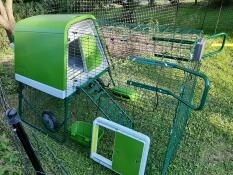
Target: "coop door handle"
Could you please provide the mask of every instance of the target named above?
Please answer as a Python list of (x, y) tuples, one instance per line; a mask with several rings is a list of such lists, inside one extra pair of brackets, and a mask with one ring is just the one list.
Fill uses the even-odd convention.
[(201, 110), (204, 108), (207, 98), (209, 90), (209, 80), (207, 76), (199, 72), (183, 67), (180, 66), (176, 64), (172, 63), (157, 61), (143, 58), (135, 57), (130, 57), (129, 59), (132, 61), (139, 63), (150, 65), (154, 65), (162, 67), (170, 68), (174, 69), (178, 69), (184, 71), (184, 73), (188, 73), (200, 78), (205, 82), (204, 88), (201, 99), (200, 100), (199, 105), (194, 105), (192, 102), (193, 98), (190, 102), (184, 99), (180, 96), (176, 95), (176, 94), (169, 90), (158, 87), (156, 87), (148, 85), (142, 83), (136, 82), (129, 80), (128, 79), (127, 84), (133, 86), (137, 87), (142, 88), (153, 91), (172, 96), (192, 109), (198, 111), (196, 110)]
[(217, 38), (221, 37), (223, 38), (221, 46), (218, 50), (216, 50), (202, 56), (204, 57), (201, 58), (208, 58), (219, 53), (224, 49), (227, 37), (227, 34), (223, 32), (221, 33), (215, 34), (208, 37), (207, 40), (213, 40)]

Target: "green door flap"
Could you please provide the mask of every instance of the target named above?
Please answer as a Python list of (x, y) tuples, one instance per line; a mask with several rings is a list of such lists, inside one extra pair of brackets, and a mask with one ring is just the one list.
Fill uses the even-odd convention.
[(102, 60), (102, 55), (98, 47), (97, 41), (95, 36), (93, 35), (83, 35), (85, 36), (81, 36), (79, 40), (80, 42), (80, 46), (82, 51), (83, 57), (83, 61), (85, 65), (88, 72), (93, 70), (100, 66), (102, 64), (103, 58)]
[(144, 145), (143, 143), (138, 140), (135, 139), (120, 133), (116, 132), (115, 135), (115, 140), (114, 151), (112, 161), (112, 169), (122, 175), (138, 175), (138, 174), (140, 170), (142, 156)]

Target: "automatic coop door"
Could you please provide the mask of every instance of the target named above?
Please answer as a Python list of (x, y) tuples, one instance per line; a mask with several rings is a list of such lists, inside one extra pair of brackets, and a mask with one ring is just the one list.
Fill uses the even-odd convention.
[[(108, 168), (122, 175), (144, 175), (150, 143), (150, 138), (144, 134), (140, 133), (128, 128), (106, 119), (100, 117), (95, 119), (93, 123), (92, 143), (91, 150), (91, 158), (95, 161)], [(115, 132), (114, 146), (112, 160), (106, 158), (99, 154), (97, 150), (98, 146), (98, 133), (100, 127), (111, 130)]]

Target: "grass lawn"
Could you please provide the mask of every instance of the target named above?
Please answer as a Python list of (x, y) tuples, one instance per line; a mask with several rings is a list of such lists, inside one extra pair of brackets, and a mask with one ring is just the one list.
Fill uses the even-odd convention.
[[(186, 134), (170, 167), (169, 174), (174, 174), (221, 175), (229, 175), (233, 174), (233, 87), (233, 64), (232, 60), (233, 56), (233, 47), (226, 47), (222, 53), (212, 58), (203, 61), (201, 71), (208, 75), (211, 82), (211, 88), (208, 99), (208, 102), (204, 110), (199, 112), (193, 112), (186, 130)], [(171, 115), (174, 113), (173, 109), (163, 108), (169, 98), (164, 98), (164, 103), (160, 103), (159, 107), (160, 115), (155, 112), (144, 112), (153, 120), (158, 123), (153, 126), (158, 126), (162, 129), (156, 129), (152, 134), (150, 129), (153, 128), (152, 123), (149, 123), (150, 119), (143, 120), (135, 117), (136, 127), (140, 128), (145, 133), (153, 136), (152, 146), (154, 146), (150, 153), (149, 160), (154, 160), (155, 156), (157, 160), (152, 163), (148, 163), (146, 174), (159, 174), (159, 169), (161, 169), (163, 157), (162, 156), (166, 150), (165, 145), (161, 143), (166, 142), (169, 130), (163, 130), (164, 127), (169, 127), (172, 121)], [(45, 136), (44, 140), (54, 146), (55, 153), (72, 173), (80, 175), (87, 174), (113, 174), (106, 169), (90, 160), (89, 155), (89, 150), (76, 145), (73, 147), (68, 147), (64, 145), (59, 145)], [(11, 143), (9, 135), (1, 120), (0, 135), (1, 142), (0, 145), (0, 174), (22, 174), (22, 170), (20, 166), (18, 155)], [(194, 27), (199, 27), (204, 10), (191, 7), (181, 8), (178, 18), (178, 24), (182, 26), (187, 25)], [(9, 96), (15, 106), (15, 101), (16, 95), (15, 91), (16, 87), (13, 80), (13, 72), (12, 65), (6, 60), (0, 64), (0, 71), (4, 81), (4, 85), (7, 89), (13, 95)], [(230, 26), (233, 26), (233, 7), (227, 7), (222, 16), (219, 25), (218, 31), (225, 31), (230, 34), (227, 43), (233, 43), (233, 31)], [(218, 10), (209, 9), (207, 19), (204, 26), (207, 34), (211, 33), (216, 22), (215, 20), (218, 14)], [(108, 150), (112, 148), (107, 146), (103, 149)], [(185, 21), (187, 17), (194, 20)], [(45, 166), (50, 162), (43, 162)], [(87, 111), (79, 111), (83, 114)], [(193, 18), (189, 17), (195, 13)], [(159, 100), (163, 101), (163, 97)]]
[[(198, 112), (194, 112), (189, 122), (186, 134), (172, 166), (174, 169), (175, 174), (181, 173), (188, 174), (233, 174), (233, 151), (232, 153), (233, 145), (233, 126), (232, 111), (233, 105), (232, 95), (233, 83), (232, 79), (233, 75), (232, 70), (232, 66), (233, 48), (226, 48), (221, 54), (204, 62), (205, 70), (211, 81), (211, 89), (209, 94), (208, 103), (204, 111)], [(232, 42), (232, 37), (227, 40)]]
[[(181, 6), (180, 10), (178, 14), (178, 18), (177, 21), (178, 25), (183, 26), (187, 26), (195, 28), (203, 28), (206, 34), (211, 34), (215, 32), (216, 24), (219, 16), (219, 20), (217, 27), (217, 32), (221, 32), (223, 31), (232, 33), (232, 27), (233, 23), (232, 18), (232, 4), (231, 6), (223, 7), (223, 8), (220, 14), (220, 18), (219, 15), (219, 9), (197, 7), (193, 5), (186, 4), (182, 6)], [(203, 25), (203, 21), (205, 14), (206, 16), (205, 21)]]

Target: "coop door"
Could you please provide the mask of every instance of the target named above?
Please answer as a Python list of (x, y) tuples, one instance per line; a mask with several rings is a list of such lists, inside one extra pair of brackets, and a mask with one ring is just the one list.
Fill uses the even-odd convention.
[(69, 79), (71, 79), (75, 77), (77, 75), (83, 72), (84, 72), (84, 66), (82, 57), (80, 48), (78, 39), (76, 39), (74, 40), (69, 43), (69, 47), (68, 50), (69, 48), (68, 65), (68, 75)]
[(71, 94), (76, 91), (76, 87), (82, 86), (84, 84), (91, 78), (93, 78), (99, 75), (109, 67), (104, 50), (99, 37), (98, 33), (92, 20), (85, 20), (71, 25), (68, 31), (68, 41), (69, 41), (67, 50), (68, 54), (67, 69), (67, 94)]
[(89, 72), (96, 69), (97, 68), (101, 65), (103, 60), (102, 59), (102, 55), (98, 47), (97, 43), (96, 36), (95, 36), (91, 34), (89, 35), (84, 35), (79, 38), (81, 48), (82, 52), (83, 61), (86, 67), (86, 70)]
[[(144, 134), (140, 133), (109, 120), (99, 117), (94, 120), (93, 125), (92, 135), (91, 154), (91, 158), (95, 161), (112, 170), (122, 175), (144, 175), (150, 144), (150, 138)], [(112, 160), (110, 160), (106, 157), (102, 156), (98, 150), (98, 140), (100, 127), (110, 130), (115, 132), (115, 138), (114, 143)]]

